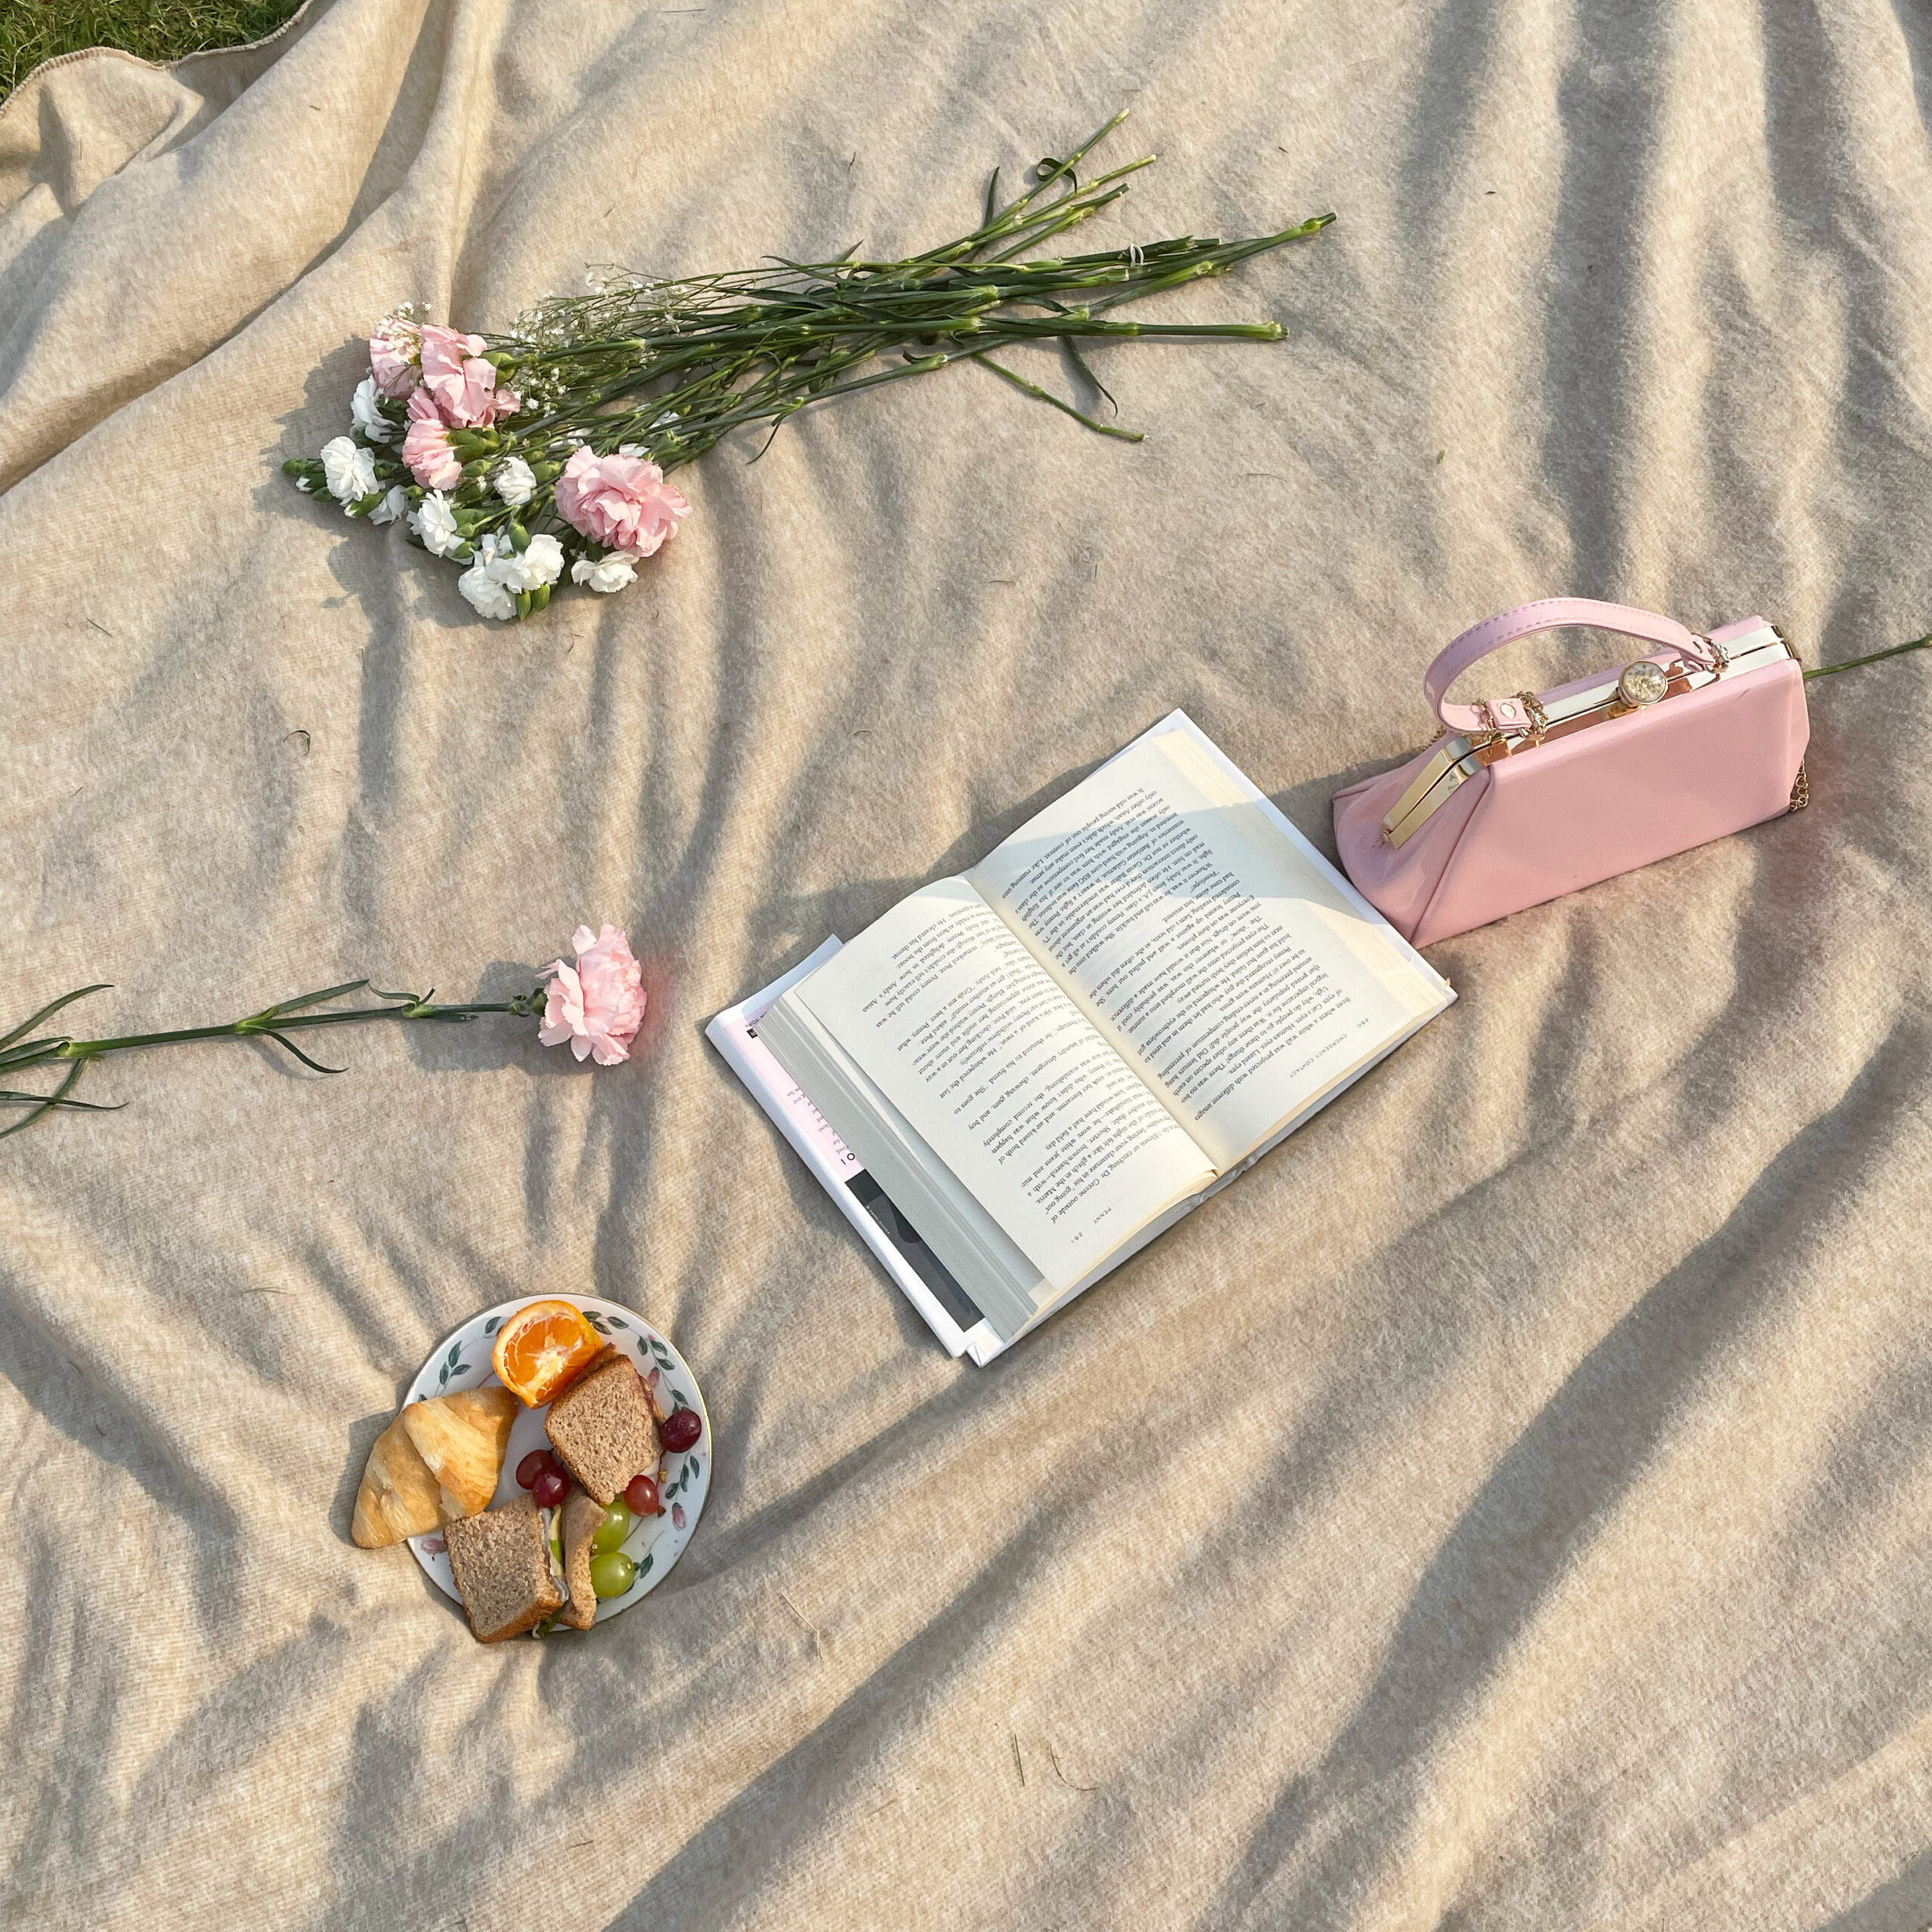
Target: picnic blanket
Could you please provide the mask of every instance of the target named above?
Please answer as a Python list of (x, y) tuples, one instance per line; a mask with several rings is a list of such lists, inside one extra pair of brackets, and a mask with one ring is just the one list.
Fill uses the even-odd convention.
[[(1714, 623), (1761, 612), (1817, 664), (1915, 636), (1932, 614), (1932, 20), (1875, 0), (1799, 9), (1720, 0), (1422, 0), (1365, 9), (1300, 1), (961, 0), (943, 8), (764, 0), (318, 0), (270, 43), (158, 69), (105, 52), (42, 69), (0, 112), (0, 1025), (73, 985), (112, 981), (70, 1020), (91, 1033), (219, 1022), (335, 980), (500, 998), (600, 919), (626, 926), (646, 966), (648, 1023), (629, 1066), (581, 1068), (515, 1022), (334, 1033), (329, 1079), (254, 1045), (183, 1048), (108, 1062), (84, 1089), (124, 1112), (57, 1116), (0, 1145), (0, 1480), (5, 1489), (4, 1922), (35, 1927), (777, 1927), (1804, 1928), (1914, 1932), (1932, 1915), (1932, 1023), (1927, 1002), (1932, 723), (1921, 657), (1814, 685), (1809, 810), (1432, 949), (1460, 1003), (1234, 1187), (985, 1372), (946, 1358), (701, 1035), (712, 1013), (998, 838), (1177, 704), (1329, 848), (1331, 794), (1425, 741), (1421, 671), (1466, 624), (1530, 596), (1577, 593)], [(1091, 362), (1143, 445), (1104, 441), (970, 367), (838, 404), (683, 472), (696, 512), (634, 589), (492, 626), (460, 600), (452, 569), (294, 491), (278, 465), (342, 430), (371, 322), (399, 300), (485, 328), (611, 261), (669, 273), (933, 244), (973, 225), (989, 171), (1062, 150), (1127, 104), (1118, 154), (1161, 153), (1094, 245), (1340, 216), (1320, 237), (1160, 301), (1161, 315), (1283, 319), (1286, 343), (1097, 347)], [(437, 1338), (488, 1303), (543, 1291), (595, 1292), (647, 1313), (689, 1358), (715, 1425), (715, 1485), (690, 1552), (654, 1595), (589, 1637), (481, 1648), (405, 1552), (352, 1547), (350, 1507), (368, 1447)], [(1612, 640), (1572, 635), (1497, 660), (1499, 690), (1617, 662)], [(1023, 373), (1106, 409), (1045, 351)]]

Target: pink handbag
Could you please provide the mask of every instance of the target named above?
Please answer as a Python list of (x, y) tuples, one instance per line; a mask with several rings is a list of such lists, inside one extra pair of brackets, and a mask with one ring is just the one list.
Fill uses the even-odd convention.
[[(1411, 942), (1420, 946), (1474, 928), (1803, 806), (1808, 719), (1801, 667), (1775, 627), (1755, 616), (1700, 636), (1668, 617), (1618, 605), (1555, 598), (1516, 607), (1464, 632), (1430, 666), (1423, 687), (1447, 734), (1404, 765), (1337, 793), (1334, 815), (1342, 861), (1356, 886)], [(1461, 705), (1444, 701), (1455, 676), (1502, 645), (1537, 632), (1568, 625), (1613, 631), (1654, 648), (1644, 658), (1549, 691)]]

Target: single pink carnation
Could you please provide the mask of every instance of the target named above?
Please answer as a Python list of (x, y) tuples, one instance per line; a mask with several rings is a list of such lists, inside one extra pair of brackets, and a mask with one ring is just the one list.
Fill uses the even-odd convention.
[(593, 1054), (598, 1065), (613, 1066), (627, 1060), (629, 1046), (640, 1028), (645, 1003), (640, 964), (632, 955), (625, 934), (606, 924), (594, 938), (587, 926), (580, 926), (574, 935), (575, 968), (558, 959), (542, 970), (550, 977), (539, 1041), (549, 1046), (568, 1041), (578, 1061)]
[(595, 456), (587, 446), (574, 451), (555, 485), (557, 509), (574, 528), (608, 550), (640, 557), (651, 555), (676, 532), (678, 523), (691, 509), (681, 492), (667, 483), (659, 466), (646, 460), (621, 455)]
[(420, 388), (410, 395), (408, 405), (408, 426), (401, 450), (404, 461), (423, 488), (434, 491), (454, 488), (462, 480), (463, 466), (450, 444), (448, 429), (438, 413), (435, 401)]
[(417, 323), (393, 315), (383, 318), (369, 337), (373, 375), (378, 390), (386, 397), (398, 398), (408, 395), (420, 380), (420, 331)]
[(484, 426), (515, 411), (518, 399), (509, 392), (497, 390), (495, 368), (481, 355), (485, 346), (483, 338), (429, 324), (421, 330), (422, 385), (430, 392), (445, 422), (453, 426)]

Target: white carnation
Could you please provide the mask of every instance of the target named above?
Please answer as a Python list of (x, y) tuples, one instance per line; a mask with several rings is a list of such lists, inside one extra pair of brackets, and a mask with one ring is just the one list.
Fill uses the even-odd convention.
[(648, 454), (644, 445), (634, 443), (627, 443), (620, 446), (617, 452), (620, 457), (640, 458)]
[(514, 508), (528, 503), (534, 492), (536, 478), (530, 466), (520, 457), (512, 457), (506, 460), (497, 472), (494, 482), (494, 491), (502, 501)]
[(330, 440), (320, 451), (329, 491), (337, 500), (349, 504), (374, 492), (376, 487), (374, 454), (344, 435)]
[(556, 582), (561, 572), (563, 558), (561, 544), (555, 537), (546, 534), (531, 537), (526, 549), (519, 553), (506, 534), (492, 532), (485, 537), (480, 546), (480, 562), (493, 579), (513, 592), (529, 592)]
[(526, 580), (525, 588), (555, 585), (561, 577), (565, 559), (561, 543), (556, 537), (546, 534), (532, 537), (519, 559)]
[(462, 595), (481, 616), (500, 620), (507, 620), (515, 614), (516, 604), (511, 592), (491, 574), (488, 565), (481, 560), (460, 574), (457, 586)]
[(572, 565), (571, 574), (574, 583), (588, 585), (593, 591), (608, 595), (627, 586), (635, 580), (636, 558), (631, 552), (614, 552), (598, 560), (580, 558)]
[(447, 497), (440, 491), (428, 493), (411, 517), (411, 526), (431, 553), (441, 557), (463, 546), (463, 540)]
[(373, 375), (364, 378), (354, 392), (352, 400), (352, 414), (354, 424), (371, 442), (387, 445), (396, 433), (396, 426), (377, 408), (378, 394)]
[(380, 505), (370, 513), (370, 521), (379, 525), (386, 525), (403, 518), (408, 511), (408, 493), (402, 485), (390, 487)]

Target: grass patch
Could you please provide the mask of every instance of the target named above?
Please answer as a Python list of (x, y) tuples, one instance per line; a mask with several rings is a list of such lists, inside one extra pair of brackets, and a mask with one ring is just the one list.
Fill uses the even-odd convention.
[(244, 44), (271, 32), (295, 12), (301, 0), (0, 0), (0, 100), (4, 100), (37, 64), (61, 54), (97, 46), (113, 47), (154, 62), (169, 61), (199, 50)]

